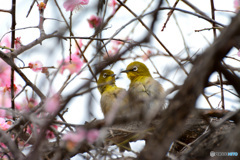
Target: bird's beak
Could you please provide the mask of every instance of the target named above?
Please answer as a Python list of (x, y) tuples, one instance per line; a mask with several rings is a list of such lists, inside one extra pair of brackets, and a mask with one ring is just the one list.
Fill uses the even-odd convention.
[(116, 75), (117, 74), (113, 74), (109, 76), (115, 77)]
[(121, 71), (121, 73), (128, 73), (130, 71), (128, 70), (125, 70)]

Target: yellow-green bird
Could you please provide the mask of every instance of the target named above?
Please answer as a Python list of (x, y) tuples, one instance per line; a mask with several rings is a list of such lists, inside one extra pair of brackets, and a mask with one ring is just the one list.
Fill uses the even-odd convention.
[(117, 87), (115, 83), (115, 75), (113, 71), (109, 70), (103, 70), (100, 74), (98, 81), (97, 80), (98, 89), (101, 94), (101, 98), (100, 102), (102, 111), (105, 117), (114, 109), (118, 110), (118, 116), (120, 116), (126, 113), (127, 113), (128, 98), (128, 94), (126, 90), (122, 88)]
[[(113, 71), (109, 70), (103, 70), (100, 74), (98, 81), (97, 80), (98, 89), (101, 94), (101, 98), (100, 102), (102, 111), (105, 117), (105, 118), (109, 116), (119, 116), (123, 115), (128, 114), (130, 110), (128, 106), (129, 106), (129, 100), (127, 91), (125, 89), (117, 87), (115, 83), (115, 75)], [(117, 144), (118, 145), (121, 152), (123, 152), (125, 149), (130, 150), (131, 150), (130, 146), (128, 142), (124, 142), (124, 143), (120, 145), (118, 141)]]
[(145, 64), (142, 63), (137, 61), (134, 61), (127, 66), (126, 70), (125, 70), (121, 72), (126, 73), (128, 77), (131, 81), (128, 92), (129, 94), (129, 98), (131, 99), (131, 103), (130, 106), (132, 106), (134, 111), (137, 111), (146, 118), (148, 119), (155, 115), (161, 110), (163, 109), (165, 102), (165, 97), (164, 90), (162, 86), (158, 81), (154, 80)]

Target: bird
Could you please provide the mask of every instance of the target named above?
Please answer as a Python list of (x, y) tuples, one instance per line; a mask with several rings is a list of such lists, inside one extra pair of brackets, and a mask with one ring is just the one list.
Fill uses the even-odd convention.
[(115, 79), (116, 74), (114, 74), (114, 72), (110, 70), (103, 70), (100, 74), (99, 78), (97, 82), (99, 92), (101, 93), (101, 97), (100, 102), (102, 111), (105, 117), (111, 112), (111, 110), (115, 109), (119, 110), (118, 115), (123, 115), (128, 111), (126, 110), (125, 110), (128, 103), (127, 92), (124, 88), (117, 87), (115, 83), (116, 80)]
[[(119, 117), (128, 114), (129, 110), (128, 108), (129, 100), (127, 91), (123, 88), (117, 87), (115, 83), (115, 75), (113, 71), (111, 70), (102, 70), (100, 74), (99, 78), (97, 81), (98, 89), (101, 95), (100, 104), (101, 104), (101, 108), (105, 118), (110, 118), (108, 117), (115, 118), (111, 116), (114, 116)], [(117, 144), (119, 148), (120, 152), (122, 152), (126, 150), (132, 150), (128, 141), (124, 142), (118, 143)]]
[(131, 103), (129, 104), (132, 108), (133, 112), (137, 112), (140, 116), (140, 118), (145, 118), (149, 120), (161, 110), (164, 109), (165, 99), (165, 93), (163, 88), (161, 84), (153, 78), (149, 71), (149, 70), (145, 64), (138, 61), (134, 61), (127, 66), (126, 70), (121, 71), (121, 73), (126, 73), (131, 82), (130, 83), (129, 90), (128, 88), (129, 99), (131, 99)]

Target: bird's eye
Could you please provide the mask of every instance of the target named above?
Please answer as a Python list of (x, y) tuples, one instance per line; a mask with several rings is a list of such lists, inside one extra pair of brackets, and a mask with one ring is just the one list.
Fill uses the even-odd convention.
[(138, 69), (138, 67), (134, 66), (132, 70), (133, 71), (137, 71)]
[(103, 78), (106, 78), (107, 76), (107, 74), (105, 72), (103, 75)]

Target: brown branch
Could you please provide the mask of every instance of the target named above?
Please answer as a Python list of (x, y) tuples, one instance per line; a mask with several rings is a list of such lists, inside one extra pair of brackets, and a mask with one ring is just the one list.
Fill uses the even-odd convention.
[(33, 0), (28, 12), (26, 16), (27, 17), (28, 17), (34, 5), (34, 3), (37, 3), (38, 5), (38, 1), (37, 0)]
[[(239, 111), (234, 111), (236, 112), (230, 112), (226, 114), (223, 118), (219, 120), (213, 119), (213, 122), (209, 122), (209, 126), (206, 129), (203, 134), (202, 134), (192, 143), (190, 143), (191, 147), (183, 151), (180, 159), (185, 159), (188, 157), (192, 157), (189, 159), (204, 159), (204, 157), (209, 157), (210, 151), (214, 150), (216, 147), (222, 145), (224, 142), (222, 137), (224, 137), (230, 133), (232, 132), (236, 125), (228, 121), (230, 119), (233, 117), (238, 116), (237, 114), (239, 114)], [(226, 141), (229, 141), (229, 137), (228, 140)]]
[[(96, 146), (92, 147), (87, 143), (79, 143), (78, 149), (73, 152), (66, 151), (66, 145), (61, 145), (61, 149), (65, 151), (61, 155), (63, 156), (68, 156), (72, 157), (78, 153), (88, 152), (96, 147), (101, 150), (103, 145), (109, 145), (120, 144), (124, 141), (133, 142), (139, 140), (146, 140), (150, 138), (158, 126), (161, 125), (161, 120), (165, 117), (158, 117), (152, 122), (150, 126), (145, 126), (143, 121), (133, 121), (132, 117), (128, 117), (131, 119), (121, 118), (119, 117), (117, 121), (107, 128), (104, 120), (98, 120), (81, 125), (78, 127), (82, 127), (88, 129), (96, 128), (101, 129), (101, 128), (107, 131), (103, 136), (103, 142), (102, 140), (92, 145)], [(232, 120), (237, 116), (235, 112), (226, 111), (222, 110), (206, 110), (200, 109), (192, 114), (191, 118), (187, 119), (187, 123), (184, 124), (183, 128), (185, 132), (181, 137), (189, 137), (185, 141), (191, 141), (187, 143), (193, 142), (192, 138), (197, 139), (200, 137), (204, 139), (204, 136), (201, 137), (202, 134), (208, 126), (210, 124), (204, 119), (206, 118), (219, 117), (216, 120), (217, 124), (215, 127), (216, 129), (223, 124), (226, 120)], [(55, 151), (49, 150), (52, 152), (59, 152)]]
[(240, 78), (233, 74), (229, 72), (226, 68), (227, 67), (225, 67), (221, 64), (219, 64), (219, 66), (218, 64), (219, 70), (222, 74), (223, 72), (224, 77), (232, 84), (238, 94), (239, 96), (240, 94)]
[(1, 12), (11, 13), (11, 10), (0, 9), (0, 13)]
[(196, 12), (205, 17), (208, 17), (207, 14), (206, 14), (199, 9), (188, 1), (189, 0), (182, 0), (182, 2), (189, 6), (191, 8)]
[[(215, 11), (214, 2), (215, 1), (211, 0), (211, 15), (213, 20), (215, 20)], [(215, 39), (216, 37), (216, 24), (214, 23), (212, 23), (213, 29), (213, 33)]]
[[(184, 73), (188, 75), (188, 74), (184, 67), (183, 66), (173, 55), (167, 48), (153, 32), (152, 27), (151, 28), (151, 29), (142, 21), (140, 17), (139, 17), (131, 10), (124, 4), (119, 0), (117, 0), (120, 4), (121, 5), (125, 7), (136, 19), (137, 17), (137, 19), (147, 30), (157, 41), (165, 50), (174, 60), (180, 67), (184, 72)], [(157, 13), (159, 13), (155, 11), (154, 13), (153, 11), (153, 15), (155, 15)], [(156, 19), (158, 17), (154, 16), (155, 21)], [(159, 8), (158, 6), (157, 9)], [(153, 22), (155, 22), (154, 20)]]
[[(219, 26), (225, 27), (226, 26), (212, 19), (207, 16), (202, 16), (204, 15), (194, 13), (189, 11), (177, 8), (173, 8), (175, 9), (174, 10), (189, 14), (205, 20), (211, 23), (214, 23)], [(174, 9), (170, 7), (169, 7), (162, 7), (157, 9), (159, 10)]]
[(170, 102), (167, 112), (160, 126), (156, 130), (152, 137), (147, 144), (139, 156), (140, 159), (163, 159), (167, 152), (169, 147), (173, 140), (177, 138), (182, 131), (182, 127), (186, 119), (190, 113), (194, 108), (198, 97), (202, 92), (207, 83), (209, 77), (217, 68), (218, 64), (222, 59), (230, 50), (234, 46), (235, 38), (240, 35), (240, 29), (239, 31), (240, 23), (240, 13), (238, 13), (231, 23), (214, 42), (203, 54), (196, 58), (194, 65), (188, 77), (182, 86), (179, 91)]
[(221, 96), (222, 106), (221, 104), (223, 111), (225, 108), (224, 97), (223, 84), (222, 74), (220, 73), (219, 72), (219, 77), (221, 92)]
[[(14, 48), (15, 42), (15, 35), (16, 19), (16, 0), (12, 0), (12, 6), (11, 11), (12, 19), (12, 23), (11, 30), (12, 30), (11, 35), (12, 39), (11, 37), (11, 48)], [(11, 66), (11, 107), (14, 111), (15, 109), (14, 94), (14, 70)], [(11, 57), (11, 58), (14, 64), (14, 58)], [(15, 120), (15, 115), (13, 115), (13, 120)]]
[(167, 15), (168, 15), (168, 16), (163, 26), (161, 31), (164, 31), (164, 28), (166, 28), (166, 26), (170, 18), (174, 11), (174, 7), (175, 9), (177, 5), (179, 1), (180, 0), (176, 0), (176, 1), (173, 6), (173, 9), (169, 11)]
[(37, 39), (28, 44), (29, 45), (22, 46), (18, 49), (17, 49), (10, 53), (12, 55), (10, 56), (16, 57), (25, 51), (30, 49), (35, 46), (42, 43), (44, 40), (55, 37), (56, 37), (60, 36), (55, 34), (57, 32), (53, 32), (55, 33), (44, 35), (42, 35)]
[(12, 154), (14, 158), (14, 159), (19, 160), (23, 160), (24, 158), (24, 157), (23, 153), (19, 150), (17, 146), (11, 139), (11, 137), (2, 130), (0, 130), (0, 141), (6, 145)]

